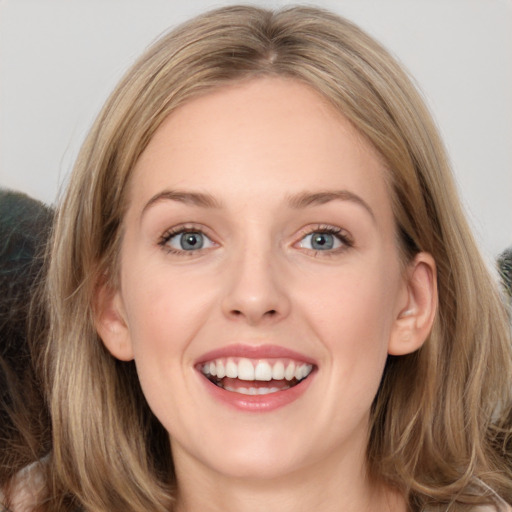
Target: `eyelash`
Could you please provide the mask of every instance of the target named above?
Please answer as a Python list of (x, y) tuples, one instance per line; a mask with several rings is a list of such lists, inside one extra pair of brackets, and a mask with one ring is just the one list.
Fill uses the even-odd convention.
[(333, 257), (348, 250), (354, 246), (354, 241), (348, 232), (338, 227), (327, 225), (317, 225), (312, 228), (308, 228), (301, 233), (299, 242), (305, 239), (309, 235), (315, 233), (332, 235), (341, 242), (341, 247), (331, 250), (324, 251), (312, 249), (302, 248), (314, 257)]
[(169, 241), (175, 236), (180, 234), (189, 233), (200, 233), (206, 236), (210, 240), (212, 239), (205, 233), (203, 228), (198, 227), (194, 226), (177, 226), (179, 227), (172, 228), (165, 232), (161, 237), (158, 243), (167, 253), (174, 254), (182, 256), (194, 256), (199, 254), (206, 250), (209, 250), (209, 248), (205, 249), (199, 249), (194, 251), (190, 251), (180, 250), (174, 248), (169, 245)]
[[(313, 227), (305, 229), (301, 232), (299, 242), (303, 241), (307, 236), (315, 233), (332, 235), (338, 239), (342, 246), (336, 249), (324, 251), (312, 249), (301, 248), (316, 257), (332, 257), (353, 247), (354, 242), (351, 236), (344, 230), (338, 227), (327, 225), (317, 225)], [(188, 251), (175, 249), (169, 245), (169, 241), (176, 235), (187, 233), (200, 233), (204, 235), (215, 244), (202, 228), (194, 226), (180, 226), (170, 229), (163, 234), (157, 244), (162, 247), (167, 253), (183, 256), (195, 256), (211, 248), (200, 249)]]

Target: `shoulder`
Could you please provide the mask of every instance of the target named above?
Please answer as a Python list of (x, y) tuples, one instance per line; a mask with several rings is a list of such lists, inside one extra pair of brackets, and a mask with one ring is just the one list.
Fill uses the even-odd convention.
[(493, 499), (493, 503), (482, 505), (478, 505), (471, 509), (472, 512), (512, 512), (512, 507), (497, 495), (494, 495), (492, 499)]
[(512, 507), (506, 503), (502, 500), (499, 501), (501, 502), (494, 504), (496, 505), (491, 505), (479, 506), (475, 508), (474, 512), (512, 512)]
[[(470, 508), (471, 512), (512, 512), (512, 507), (503, 501), (504, 500), (498, 499), (500, 500), (494, 500), (494, 504), (478, 505)], [(432, 508), (428, 508), (422, 509), (422, 512), (439, 512), (439, 507)], [(441, 509), (444, 510), (451, 510), (451, 506), (447, 509)], [(464, 510), (468, 510), (466, 507)]]
[(486, 504), (477, 505), (467, 508), (473, 512), (512, 512), (512, 507), (491, 487), (480, 478), (475, 478), (470, 487), (471, 492), (470, 494), (476, 497), (480, 496), (486, 500)]
[(474, 512), (512, 512), (512, 506), (506, 502), (489, 486), (486, 483), (479, 479), (478, 482), (478, 486), (486, 495), (490, 496), (493, 501), (493, 504), (478, 507)]
[(44, 479), (40, 461), (26, 467), (17, 474), (11, 485), (9, 509), (5, 506), (6, 498), (0, 488), (0, 512), (32, 512), (35, 508), (37, 504), (44, 487)]

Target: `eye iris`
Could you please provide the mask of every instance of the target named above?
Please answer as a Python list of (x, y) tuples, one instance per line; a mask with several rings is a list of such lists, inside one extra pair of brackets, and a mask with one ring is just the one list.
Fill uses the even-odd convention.
[(332, 249), (334, 245), (334, 238), (332, 234), (324, 233), (313, 233), (311, 240), (311, 244), (313, 249), (318, 250)]
[(184, 250), (199, 249), (203, 247), (204, 242), (203, 237), (200, 233), (194, 232), (190, 232), (182, 234), (180, 241), (181, 248)]

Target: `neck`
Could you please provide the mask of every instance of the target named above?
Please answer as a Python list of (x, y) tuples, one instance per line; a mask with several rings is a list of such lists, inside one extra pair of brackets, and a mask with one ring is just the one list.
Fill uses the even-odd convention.
[(377, 510), (381, 512), (407, 512), (405, 499), (397, 492), (383, 485), (371, 482), (367, 475), (365, 462), (358, 467), (354, 467), (352, 458), (347, 464), (339, 461), (339, 457), (333, 456), (331, 460), (308, 466), (283, 476), (267, 478), (243, 478), (211, 472), (198, 464), (198, 460), (190, 459), (186, 462), (180, 457), (176, 469), (179, 492), (175, 512), (197, 512), (207, 510), (213, 512), (260, 512), (267, 509), (277, 509), (281, 512), (310, 512), (314, 510), (325, 512), (369, 512)]

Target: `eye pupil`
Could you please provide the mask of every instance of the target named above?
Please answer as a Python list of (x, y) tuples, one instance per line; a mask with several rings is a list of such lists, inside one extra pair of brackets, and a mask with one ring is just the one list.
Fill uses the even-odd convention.
[(334, 238), (332, 234), (324, 233), (314, 233), (311, 242), (313, 249), (332, 249), (334, 245)]
[(198, 249), (202, 248), (204, 242), (203, 237), (200, 233), (194, 232), (184, 233), (181, 237), (180, 244), (182, 249), (185, 250)]

